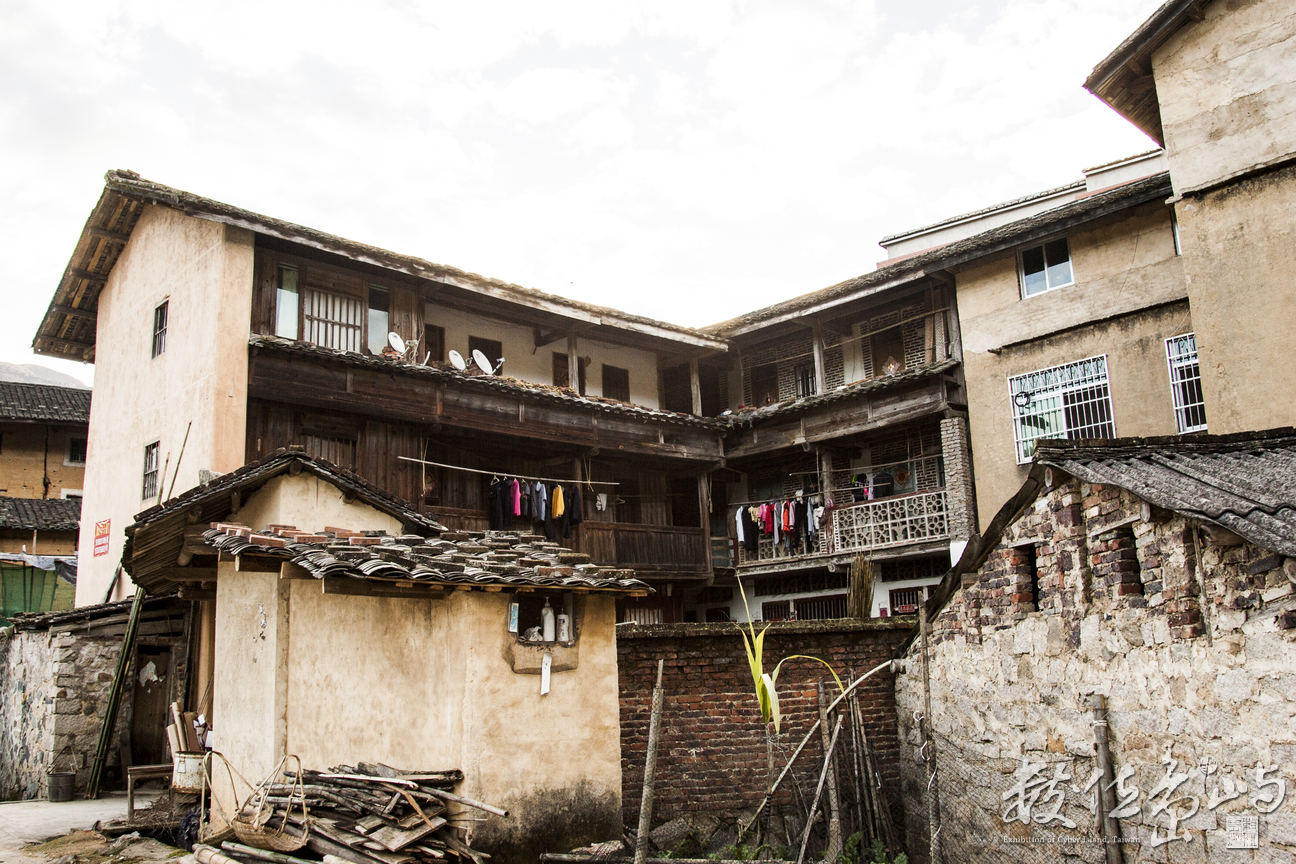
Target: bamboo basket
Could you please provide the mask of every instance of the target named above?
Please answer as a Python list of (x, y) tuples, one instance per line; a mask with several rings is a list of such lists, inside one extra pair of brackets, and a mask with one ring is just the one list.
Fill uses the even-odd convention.
[[(310, 820), (306, 804), (300, 758), (295, 756), (284, 756), (271, 772), (253, 791), (232, 822), (234, 833), (246, 845), (282, 853), (298, 851), (308, 843), (310, 829)], [(271, 827), (269, 823), (275, 808), (269, 802), (269, 786), (287, 779), (283, 769), (288, 758), (296, 761), (296, 770), (293, 790), (289, 795), (289, 802), (278, 828)], [(295, 803), (300, 808), (302, 823), (300, 836), (286, 832), (288, 817), (292, 812)]]

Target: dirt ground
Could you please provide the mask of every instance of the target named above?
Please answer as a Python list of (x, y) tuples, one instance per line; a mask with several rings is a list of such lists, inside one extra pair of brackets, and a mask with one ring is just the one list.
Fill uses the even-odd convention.
[[(127, 835), (113, 840), (92, 830), (96, 823), (106, 823), (124, 818), (126, 806), (125, 796), (110, 795), (91, 801), (80, 799), (68, 802), (28, 801), (0, 804), (0, 864), (162, 864), (193, 864), (192, 855), (147, 837)], [(155, 794), (137, 795), (137, 806), (148, 805)]]

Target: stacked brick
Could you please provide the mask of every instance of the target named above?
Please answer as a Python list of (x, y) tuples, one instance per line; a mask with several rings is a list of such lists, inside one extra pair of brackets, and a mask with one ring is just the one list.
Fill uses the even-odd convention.
[[(623, 803), (626, 825), (638, 823), (652, 690), (658, 659), (664, 660), (665, 705), (656, 773), (654, 825), (687, 814), (707, 812), (725, 819), (756, 807), (764, 792), (768, 769), (765, 739), (742, 641), (734, 624), (618, 626), (618, 658), (620, 682)], [(827, 660), (843, 678), (859, 675), (890, 659), (911, 630), (911, 621), (793, 622), (773, 624), (765, 639), (766, 672), (788, 655), (803, 654)], [(785, 663), (777, 681), (784, 721), (775, 749), (776, 770), (780, 770), (818, 716), (816, 682), (823, 677), (831, 693), (836, 687), (822, 665), (805, 660)], [(898, 800), (897, 730), (892, 675), (882, 671), (859, 688), (865, 727), (894, 800)], [(802, 790), (813, 789), (823, 760), (817, 734), (793, 769)], [(775, 812), (791, 804), (793, 784), (786, 782), (775, 802)]]

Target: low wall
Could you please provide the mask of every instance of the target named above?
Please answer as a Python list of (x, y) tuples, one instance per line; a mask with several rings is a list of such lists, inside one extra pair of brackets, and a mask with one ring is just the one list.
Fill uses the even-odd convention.
[[(620, 692), (623, 818), (630, 827), (638, 824), (652, 693), (658, 659), (665, 660), (663, 683), (665, 695), (656, 773), (654, 826), (679, 817), (702, 815), (730, 819), (757, 806), (763, 794), (767, 777), (766, 743), (742, 641), (734, 624), (667, 624), (617, 627)], [(765, 670), (770, 673), (781, 659), (796, 653), (827, 660), (842, 677), (861, 674), (890, 659), (913, 627), (911, 619), (786, 622), (772, 624), (765, 639)], [(786, 663), (776, 683), (784, 716), (774, 759), (779, 771), (818, 716), (816, 682), (823, 677), (831, 699), (836, 687), (823, 665), (801, 660)], [(883, 671), (859, 688), (865, 729), (880, 761), (884, 781), (898, 801), (898, 741), (892, 675)], [(822, 749), (817, 732), (792, 773), (804, 796), (812, 796), (822, 763)], [(775, 805), (790, 804), (794, 783), (785, 781)], [(848, 772), (842, 771), (843, 787), (849, 782)]]

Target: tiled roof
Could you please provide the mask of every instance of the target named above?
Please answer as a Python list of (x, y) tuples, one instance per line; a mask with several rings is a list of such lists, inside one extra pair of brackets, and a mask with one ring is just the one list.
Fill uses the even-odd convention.
[(37, 499), (10, 497), (0, 497), (0, 528), (43, 531), (78, 531), (81, 508), (81, 499)]
[(87, 389), (9, 382), (0, 382), (0, 420), (40, 421), (88, 424), (91, 399), (91, 391)]
[(1286, 428), (1264, 432), (1218, 436), (1117, 439), (1109, 441), (1048, 441), (1037, 446), (1035, 460), (1038, 464), (1055, 467), (1088, 482), (1116, 485), (1159, 507), (1191, 518), (1219, 524), (1253, 544), (1296, 558), (1296, 429)]
[(930, 377), (935, 377), (958, 367), (959, 361), (951, 358), (934, 364), (922, 366), (890, 376), (882, 376), (846, 385), (825, 393), (786, 401), (767, 406), (737, 410), (727, 416), (734, 426), (742, 426), (770, 418), (856, 397), (865, 394), (902, 386)]
[(259, 532), (235, 523), (219, 523), (204, 533), (204, 539), (214, 550), (231, 555), (256, 554), (280, 558), (301, 566), (317, 578), (334, 577), (403, 582), (410, 581), (429, 586), (484, 586), (539, 587), (646, 594), (653, 589), (633, 576), (634, 571), (595, 566), (587, 554), (573, 552), (539, 535), (501, 531), (473, 532), (447, 532), (438, 537), (427, 538), (417, 535), (389, 536), (381, 532), (353, 532), (329, 527), (318, 533), (308, 533), (289, 526), (275, 526)]
[(707, 327), (708, 332), (730, 338), (753, 329), (766, 321), (810, 309), (824, 303), (849, 297), (854, 294), (863, 295), (893, 283), (915, 281), (931, 271), (938, 271), (1007, 249), (1053, 232), (1059, 232), (1124, 209), (1167, 197), (1171, 194), (1169, 174), (1161, 173), (1080, 198), (1073, 202), (1000, 226), (961, 240), (906, 258), (855, 278)]

